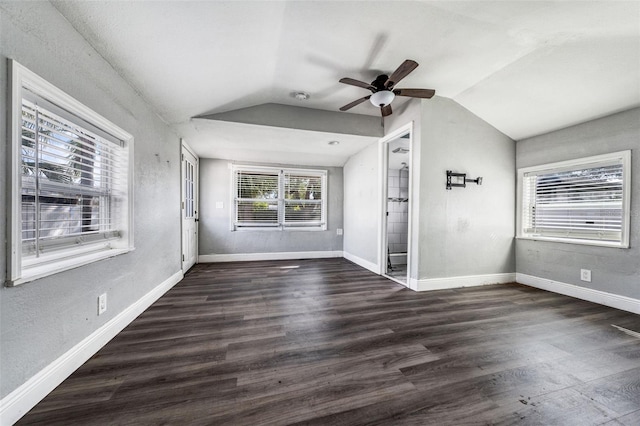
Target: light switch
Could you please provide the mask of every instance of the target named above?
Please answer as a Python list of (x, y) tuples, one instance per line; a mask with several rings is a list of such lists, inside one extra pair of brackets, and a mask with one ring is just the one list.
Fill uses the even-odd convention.
[(215, 205), (216, 209), (222, 209), (223, 207), (223, 202), (221, 201), (217, 201)]

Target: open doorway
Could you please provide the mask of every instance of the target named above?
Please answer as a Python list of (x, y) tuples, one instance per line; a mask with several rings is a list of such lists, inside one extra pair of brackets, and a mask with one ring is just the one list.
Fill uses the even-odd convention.
[(411, 177), (411, 126), (401, 128), (381, 141), (381, 146), (383, 170), (383, 198), (382, 226), (381, 263), (384, 275), (403, 284), (408, 286), (410, 255)]

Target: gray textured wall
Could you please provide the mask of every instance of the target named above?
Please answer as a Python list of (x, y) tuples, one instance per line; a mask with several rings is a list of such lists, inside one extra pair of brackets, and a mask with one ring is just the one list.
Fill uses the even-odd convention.
[[(420, 251), (419, 278), (424, 279), (515, 272), (514, 242), (515, 228), (515, 142), (452, 100), (438, 97), (422, 103), (420, 202), (420, 224), (419, 237)], [(483, 185), (468, 184), (466, 188), (445, 189), (446, 179), (446, 170), (468, 174), (469, 178), (484, 177)]]
[[(632, 179), (630, 249), (624, 249), (527, 240), (518, 239), (516, 243), (516, 258), (517, 272), (629, 297), (640, 299), (640, 160), (637, 155), (640, 150), (640, 108), (631, 110), (547, 134), (517, 142), (517, 168), (525, 167), (631, 149), (632, 153)], [(592, 269), (592, 283), (587, 283), (580, 280), (580, 268)]]
[[(179, 202), (180, 180), (179, 139), (166, 127), (110, 65), (104, 61), (48, 2), (1, 2), (0, 7), (0, 111), (0, 134), (6, 135), (6, 92), (7, 58), (13, 58), (133, 135), (135, 139), (135, 251), (130, 253), (57, 274), (12, 288), (0, 287), (0, 397), (4, 397), (57, 358), (172, 275), (180, 270), (180, 217)], [(5, 205), (6, 187), (5, 167), (9, 145), (4, 143), (0, 153), (0, 161), (3, 165), (0, 180), (1, 222), (7, 221)], [(97, 317), (97, 296), (105, 291), (108, 295), (108, 311)], [(6, 277), (6, 244), (0, 244), (0, 268)], [(0, 226), (0, 240), (5, 241), (5, 228)]]
[(273, 103), (268, 103), (221, 113), (195, 117), (197, 118), (278, 127), (342, 134), (381, 137), (383, 134), (378, 117), (351, 113), (347, 115), (337, 111), (330, 111)]
[(374, 143), (348, 159), (344, 166), (344, 222), (345, 226), (344, 241), (344, 252), (374, 264), (378, 264), (378, 239), (379, 231), (378, 226), (379, 204), (379, 173), (378, 144)]
[[(343, 170), (339, 167), (302, 167), (291, 165), (278, 165), (285, 167), (319, 169), (327, 170), (328, 174), (327, 178), (328, 204), (327, 208), (328, 222), (327, 231), (266, 231), (252, 230), (230, 231), (230, 206), (231, 176), (228, 160), (208, 159), (200, 159), (200, 194), (199, 255), (223, 254), (316, 251), (342, 251), (342, 236), (337, 235), (336, 230), (343, 227)], [(223, 202), (223, 209), (217, 209), (215, 202)]]

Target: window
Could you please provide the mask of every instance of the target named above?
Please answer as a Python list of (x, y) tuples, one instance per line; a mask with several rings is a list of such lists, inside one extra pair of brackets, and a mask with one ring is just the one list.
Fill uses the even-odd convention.
[(9, 283), (15, 285), (128, 251), (132, 248), (130, 158), (134, 141), (131, 136), (17, 63), (11, 61), (11, 135), (12, 139), (11, 208), (11, 259)]
[(326, 171), (298, 169), (284, 169), (265, 167), (233, 166), (232, 171), (233, 193), (232, 214), (233, 221), (232, 226), (233, 230), (246, 229), (274, 229), (281, 230), (285, 229), (326, 230)]
[(195, 218), (196, 212), (196, 187), (195, 176), (196, 168), (194, 164), (182, 154), (184, 171), (183, 182), (184, 180), (184, 219), (191, 219)]
[(519, 191), (518, 238), (524, 238), (617, 247), (629, 247), (629, 227), (630, 173), (631, 151), (624, 151), (615, 153), (521, 169), (518, 172)]

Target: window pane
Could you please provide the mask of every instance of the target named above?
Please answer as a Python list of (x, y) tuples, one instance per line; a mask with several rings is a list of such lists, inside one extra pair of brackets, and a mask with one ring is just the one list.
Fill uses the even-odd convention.
[(622, 222), (622, 169), (621, 165), (601, 167), (547, 174), (538, 176), (536, 186), (536, 197), (535, 212), (533, 216), (533, 228), (540, 229), (578, 231), (574, 234), (585, 234), (602, 231), (600, 238), (618, 240)]
[(25, 99), (22, 112), (21, 181), (22, 203), (22, 253), (38, 257), (47, 241), (56, 240), (60, 241), (69, 240), (69, 245), (78, 245), (86, 241), (85, 236), (101, 233), (105, 235), (115, 230), (113, 221), (112, 198), (124, 172), (117, 150), (121, 147), (103, 139), (81, 127)]
[(625, 224), (624, 196), (625, 192), (624, 173), (624, 163), (622, 158), (609, 157), (600, 161), (592, 161), (583, 165), (579, 164), (538, 171), (534, 170), (523, 174), (522, 201), (522, 232), (526, 235), (547, 237), (609, 242), (622, 242)]
[(278, 205), (277, 201), (244, 201), (238, 200), (236, 205), (237, 207), (237, 223), (247, 225), (253, 224), (260, 225), (278, 224)]
[(184, 189), (184, 200), (185, 204), (184, 209), (185, 218), (191, 218), (195, 217), (195, 190), (196, 192), (195, 183), (195, 165), (188, 161), (189, 160), (184, 160), (185, 164)]
[(298, 222), (315, 223), (320, 223), (322, 220), (322, 206), (320, 201), (310, 202), (287, 200), (285, 203), (285, 223), (294, 223)]
[(278, 173), (272, 173), (269, 174), (256, 172), (239, 172), (237, 175), (237, 186), (238, 192), (237, 197), (240, 199), (278, 199)]
[(285, 175), (285, 200), (321, 200), (322, 196), (322, 178), (319, 176), (308, 176), (287, 174), (289, 175)]

